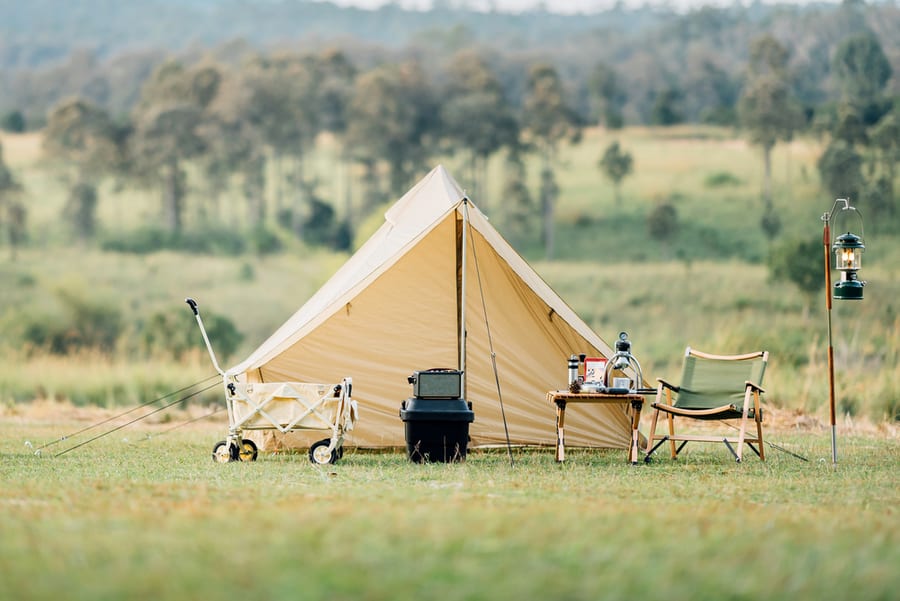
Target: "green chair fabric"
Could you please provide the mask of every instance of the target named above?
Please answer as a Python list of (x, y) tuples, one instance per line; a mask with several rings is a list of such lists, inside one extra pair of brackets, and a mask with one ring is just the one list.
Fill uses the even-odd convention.
[(742, 409), (745, 392), (745, 382), (749, 381), (761, 386), (767, 363), (761, 355), (758, 359), (734, 360), (709, 359), (694, 354), (685, 354), (681, 382), (673, 406), (683, 409), (709, 409), (729, 404), (739, 413)]
[[(660, 378), (655, 402), (650, 405), (654, 411), (645, 461), (649, 461), (651, 455), (664, 441), (670, 441), (673, 460), (688, 441), (724, 442), (739, 463), (742, 458), (743, 445), (747, 444), (764, 461), (762, 427), (762, 410), (760, 406), (760, 396), (764, 391), (761, 387), (768, 360), (768, 353), (764, 351), (734, 355), (716, 355), (688, 348), (685, 353), (680, 385), (674, 385)], [(740, 420), (739, 437), (701, 435), (675, 434), (675, 418), (684, 418), (702, 420)], [(669, 425), (669, 435), (656, 435), (656, 427), (660, 413), (665, 414)], [(756, 425), (756, 436), (747, 436), (747, 425), (751, 421)], [(676, 448), (675, 441), (682, 441), (681, 446)]]

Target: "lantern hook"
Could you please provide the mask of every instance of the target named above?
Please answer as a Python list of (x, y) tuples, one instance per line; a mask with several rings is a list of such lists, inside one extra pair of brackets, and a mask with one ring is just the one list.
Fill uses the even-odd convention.
[(847, 198), (837, 198), (834, 203), (830, 211), (823, 214), (821, 220), (827, 225), (832, 221), (839, 204), (842, 204), (841, 211), (851, 211), (855, 213), (859, 221), (860, 233), (860, 240), (864, 245), (865, 243), (862, 214), (855, 207), (850, 204), (850, 200)]

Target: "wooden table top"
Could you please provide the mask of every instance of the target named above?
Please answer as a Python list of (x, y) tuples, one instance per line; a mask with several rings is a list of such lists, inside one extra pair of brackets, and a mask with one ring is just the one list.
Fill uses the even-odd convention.
[[(619, 394), (604, 392), (582, 392), (574, 393), (568, 390), (558, 390), (556, 391), (548, 391), (547, 396), (548, 401), (552, 403), (559, 401), (576, 402), (602, 402), (613, 403), (639, 400), (644, 401), (643, 394), (649, 394), (649, 392), (645, 393), (632, 392)], [(651, 391), (655, 394), (655, 390)]]

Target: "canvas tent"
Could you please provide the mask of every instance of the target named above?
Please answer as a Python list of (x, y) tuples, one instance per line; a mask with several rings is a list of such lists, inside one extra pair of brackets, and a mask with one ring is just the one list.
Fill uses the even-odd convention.
[[(413, 394), (407, 379), (416, 370), (465, 367), (465, 398), (472, 402), (476, 420), (470, 427), (471, 446), (506, 444), (501, 399), (512, 444), (555, 445), (555, 409), (546, 400), (547, 391), (567, 387), (567, 358), (574, 353), (609, 357), (613, 352), (539, 276), (497, 232), (443, 167), (438, 165), (385, 213), (385, 223), (293, 316), (245, 360), (227, 372), (245, 382), (305, 381), (338, 382), (344, 375), (353, 377), (353, 396), (359, 403), (360, 418), (347, 443), (363, 447), (400, 447), (405, 444), (404, 425), (399, 417), (400, 402)], [(621, 405), (584, 405), (567, 415), (567, 445), (626, 448), (630, 442), (630, 417)], [(291, 446), (309, 445), (309, 439), (289, 439), (301, 435), (289, 432), (279, 443)], [(464, 330), (466, 344), (459, 344)]]

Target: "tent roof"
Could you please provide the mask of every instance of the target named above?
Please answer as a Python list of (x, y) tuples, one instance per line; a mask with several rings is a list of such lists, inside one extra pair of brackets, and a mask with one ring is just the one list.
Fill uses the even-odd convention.
[(303, 306), (244, 361), (228, 370), (229, 375), (238, 375), (258, 368), (300, 339), (341, 307), (398, 260), (412, 246), (440, 223), (447, 214), (454, 211), (463, 212), (463, 200), (468, 204), (470, 225), (483, 236), (524, 282), (558, 315), (591, 344), (607, 357), (615, 352), (573, 311), (488, 222), (488, 220), (466, 196), (464, 191), (442, 165), (438, 165), (385, 212), (385, 222)]

